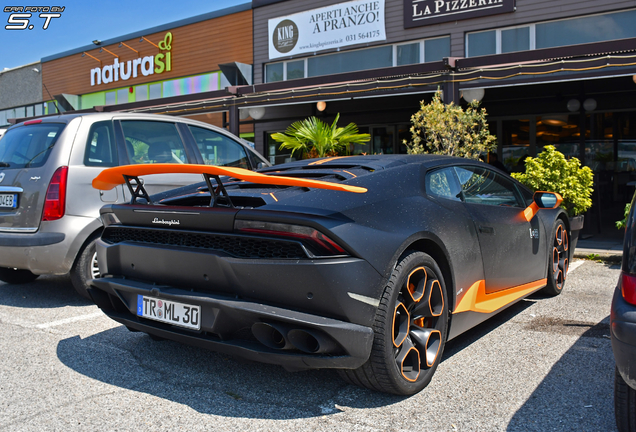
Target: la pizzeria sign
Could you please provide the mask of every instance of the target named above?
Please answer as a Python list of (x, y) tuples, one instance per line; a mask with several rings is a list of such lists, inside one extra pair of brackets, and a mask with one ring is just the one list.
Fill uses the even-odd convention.
[(139, 57), (135, 59), (120, 62), (118, 58), (115, 58), (113, 64), (95, 68), (90, 71), (91, 86), (112, 83), (110, 82), (124, 81), (141, 76), (147, 76), (161, 73), (172, 70), (172, 61), (171, 52), (173, 37), (171, 32), (168, 32), (160, 43), (155, 46), (159, 49), (159, 53), (149, 56)]
[(409, 28), (434, 24), (461, 20), (504, 13), (514, 12), (516, 8), (515, 0), (404, 0), (404, 28)]

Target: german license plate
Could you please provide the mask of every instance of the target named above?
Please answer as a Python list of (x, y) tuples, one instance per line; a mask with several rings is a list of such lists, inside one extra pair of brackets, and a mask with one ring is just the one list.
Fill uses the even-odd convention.
[(17, 206), (17, 194), (0, 194), (0, 207), (16, 208)]
[(139, 295), (138, 294), (137, 314), (138, 316), (166, 323), (191, 329), (200, 330), (200, 306), (186, 304), (160, 299)]

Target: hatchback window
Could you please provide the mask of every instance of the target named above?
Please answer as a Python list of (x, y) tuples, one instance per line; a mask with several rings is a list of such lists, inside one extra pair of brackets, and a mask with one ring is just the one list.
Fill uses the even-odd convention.
[(7, 131), (0, 141), (0, 167), (18, 168), (31, 167), (40, 167), (45, 163), (60, 134), (66, 125), (59, 123), (40, 123), (20, 127)]
[(220, 133), (207, 129), (193, 126), (189, 126), (206, 165), (212, 165), (244, 168), (249, 169), (248, 159), (244, 147), (228, 137)]
[(121, 121), (122, 128), (124, 133), (127, 153), (131, 164), (174, 163), (187, 163), (187, 158), (184, 146), (175, 124), (173, 123), (153, 121)]
[(111, 167), (117, 165), (117, 154), (116, 143), (113, 132), (112, 121), (104, 121), (98, 122), (92, 125), (89, 133), (86, 147), (84, 163), (88, 166), (98, 166)]

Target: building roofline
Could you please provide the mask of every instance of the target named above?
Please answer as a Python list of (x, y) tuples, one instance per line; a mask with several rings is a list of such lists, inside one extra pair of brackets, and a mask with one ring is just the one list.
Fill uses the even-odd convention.
[[(102, 41), (100, 46), (105, 46), (115, 44), (127, 40), (180, 27), (216, 18), (250, 10), (252, 9), (252, 4), (250, 0), (245, 3), (216, 11), (214, 11), (172, 22), (145, 29)], [(91, 44), (41, 58), (42, 63), (58, 59), (90, 50), (95, 49), (95, 45)]]
[(11, 68), (6, 68), (2, 70), (0, 70), (0, 74), (17, 70), (23, 68), (29, 67), (35, 65), (39, 64), (42, 62), (39, 60), (37, 61), (22, 65)]

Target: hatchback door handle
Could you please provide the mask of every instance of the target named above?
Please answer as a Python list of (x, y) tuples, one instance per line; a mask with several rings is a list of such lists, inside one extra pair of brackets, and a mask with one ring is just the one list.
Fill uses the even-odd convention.
[(492, 227), (490, 227), (479, 225), (479, 231), (480, 233), (489, 234), (494, 234), (494, 228)]

